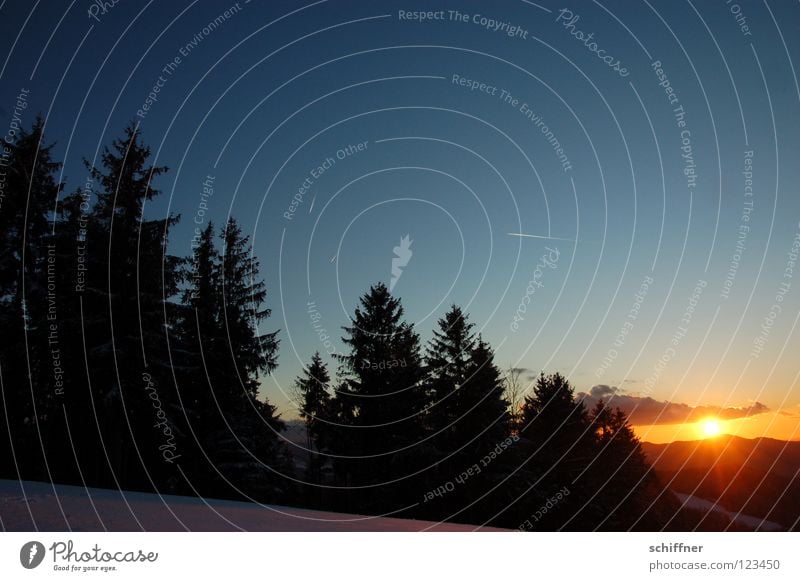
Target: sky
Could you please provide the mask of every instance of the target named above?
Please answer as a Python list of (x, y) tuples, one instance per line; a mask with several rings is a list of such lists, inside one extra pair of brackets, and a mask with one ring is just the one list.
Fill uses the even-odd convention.
[[(267, 283), (272, 314), (262, 331), (280, 330), (279, 368), (263, 381), (262, 392), (289, 419), (296, 416), (290, 394), (293, 379), (318, 349), (335, 368), (331, 355), (342, 351), (341, 331), (368, 286), (383, 281), (402, 301), (407, 317), (427, 341), (436, 320), (454, 303), (463, 306), (504, 367), (523, 368), (526, 380), (543, 371), (565, 373), (581, 397), (614, 399), (629, 412), (639, 434), (653, 442), (697, 437), (702, 414), (723, 419), (722, 429), (750, 437), (800, 438), (799, 342), (800, 270), (799, 122), (800, 94), (795, 63), (800, 55), (800, 5), (786, 2), (527, 2), (354, 2), (333, 0), (314, 2), (89, 2), (7, 0), (1, 3), (0, 128), (4, 135), (17, 107), (25, 127), (41, 111), (70, 193), (87, 179), (82, 159), (93, 160), (130, 120), (137, 123), (157, 162), (171, 169), (155, 184), (164, 194), (145, 209), (148, 216), (182, 215), (169, 243), (174, 254), (189, 254), (194, 228), (236, 217), (251, 237)], [(16, 105), (24, 89), (26, 108)]]

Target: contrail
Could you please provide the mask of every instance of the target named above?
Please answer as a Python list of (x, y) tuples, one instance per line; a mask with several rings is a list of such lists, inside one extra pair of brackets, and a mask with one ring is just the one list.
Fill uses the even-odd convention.
[(316, 198), (316, 194), (312, 199), (309, 208), (309, 214), (313, 210), (314, 204)]
[(512, 236), (533, 238), (551, 240), (557, 240), (564, 241), (577, 242), (577, 240), (569, 238), (565, 238), (549, 236), (534, 235), (530, 234), (520, 233), (515, 233), (509, 232), (508, 235)]

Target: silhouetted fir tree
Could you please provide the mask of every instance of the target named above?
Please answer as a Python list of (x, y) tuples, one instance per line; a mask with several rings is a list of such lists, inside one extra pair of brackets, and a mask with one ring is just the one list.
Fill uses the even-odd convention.
[[(473, 324), (468, 322), (467, 317), (457, 305), (453, 305), (438, 321), (425, 351), (425, 382), (426, 410), (423, 416), (427, 439), (420, 448), (426, 458), (430, 458), (431, 469), (425, 470), (423, 495), (427, 490), (432, 490), (455, 477), (476, 460), (463, 449), (465, 443), (461, 420), (463, 408), (459, 400), (458, 389), (468, 380), (471, 370), (470, 359), (476, 340), (472, 332)], [(446, 518), (461, 506), (461, 495), (448, 495), (423, 504), (419, 510), (423, 517), (433, 519)]]
[[(311, 362), (296, 379), (294, 387), (299, 399), (299, 415), (305, 424), (306, 438), (306, 448), (304, 455), (307, 461), (305, 478), (307, 482), (318, 485), (328, 480), (325, 475), (330, 438), (333, 431), (331, 396), (329, 391), (330, 379), (327, 366), (317, 351), (312, 357)], [(325, 499), (324, 490), (316, 486), (304, 486), (306, 503), (315, 506), (320, 506)]]
[(193, 311), (195, 327), (203, 334), (207, 332), (213, 334), (219, 326), (220, 316), (220, 274), (217, 267), (219, 260), (219, 254), (215, 246), (214, 239), (215, 234), (213, 222), (209, 222), (192, 243), (192, 256), (187, 265), (189, 270), (185, 275), (189, 283), (183, 295), (183, 303)]
[(336, 397), (342, 418), (352, 418), (347, 440), (352, 448), (346, 454), (363, 458), (335, 464), (339, 470), (346, 470), (346, 475), (339, 474), (339, 478), (360, 486), (401, 479), (396, 485), (378, 490), (365, 488), (359, 492), (360, 510), (375, 511), (400, 507), (417, 493), (408, 475), (422, 466), (415, 448), (423, 436), (421, 414), (425, 404), (422, 382), (424, 373), (421, 358), (419, 337), (411, 324), (402, 321), (403, 309), (399, 299), (393, 297), (383, 282), (373, 286), (361, 299), (350, 326), (344, 327), (345, 335), (342, 339), (350, 353), (339, 356), (341, 382)]
[(259, 325), (271, 315), (271, 310), (264, 306), (267, 293), (266, 284), (259, 278), (259, 263), (252, 251), (248, 236), (244, 236), (235, 218), (229, 218), (221, 234), (222, 246), (220, 276), (222, 296), (222, 328), (227, 338), (235, 373), (239, 374), (240, 380), (237, 391), (243, 390), (252, 397), (258, 392), (258, 373), (273, 371), (277, 365), (277, 352), (278, 348), (277, 331), (263, 334), (259, 330)]
[(494, 447), (509, 435), (508, 411), (508, 402), (504, 399), (502, 373), (495, 364), (493, 351), (487, 342), (479, 336), (470, 352), (468, 374), (467, 380), (461, 385), (457, 392), (458, 411), (461, 436), (468, 450), (476, 455), (483, 454)]
[[(435, 488), (438, 481), (445, 483), (476, 464), (479, 468), (481, 476), (472, 476), (460, 486), (459, 492), (436, 501), (426, 515), (442, 518), (465, 506), (487, 488), (489, 483), (498, 479), (500, 464), (482, 466), (484, 455), (508, 436), (507, 403), (504, 399), (501, 374), (493, 362), (493, 355), (488, 345), (472, 333), (473, 326), (459, 307), (454, 305), (438, 322), (427, 350), (428, 396), (431, 400), (427, 418), (435, 446), (436, 469), (428, 473), (429, 488)], [(458, 517), (462, 520), (473, 514), (472, 510)]]
[[(49, 343), (51, 325), (57, 322), (47, 317), (57, 297), (55, 251), (51, 225), (53, 209), (62, 186), (54, 178), (62, 165), (53, 160), (52, 145), (44, 145), (44, 121), (38, 116), (29, 131), (21, 129), (12, 143), (4, 142), (2, 147), (8, 152), (1, 167), (4, 196), (0, 202), (0, 345), (0, 377), (2, 392), (0, 399), (0, 428), (2, 432), (0, 452), (0, 476), (18, 477), (46, 478), (59, 461), (53, 450), (42, 450), (48, 441), (48, 422), (61, 412), (54, 397), (58, 378), (54, 372), (52, 349), (57, 349), (59, 345)], [(17, 447), (12, 453), (8, 433)], [(26, 442), (24, 450), (19, 447), (20, 442)]]
[(353, 510), (359, 505), (351, 503), (351, 495), (348, 489), (355, 481), (351, 470), (359, 461), (351, 457), (360, 436), (353, 428), (357, 421), (355, 407), (352, 403), (352, 398), (348, 393), (347, 381), (339, 378), (334, 389), (334, 393), (329, 402), (329, 415), (331, 422), (327, 427), (327, 445), (332, 454), (330, 458), (332, 469), (333, 484), (339, 488), (339, 492), (331, 495), (331, 506), (337, 510)]
[(98, 426), (103, 422), (95, 416), (103, 411), (102, 400), (98, 399), (87, 374), (94, 363), (87, 352), (97, 337), (91, 331), (102, 316), (100, 306), (97, 302), (100, 293), (86, 294), (89, 268), (98, 267), (106, 248), (97, 246), (99, 240), (98, 231), (90, 222), (94, 195), (88, 190), (77, 190), (59, 200), (54, 228), (57, 259), (57, 307), (58, 333), (61, 340), (63, 375), (63, 397), (59, 399), (65, 409), (58, 426), (52, 429), (51, 446), (64, 448), (58, 456), (62, 458), (61, 467), (52, 476), (58, 481), (104, 486), (109, 484), (107, 451), (104, 442), (99, 441)]
[(306, 429), (306, 443), (309, 450), (322, 451), (327, 443), (325, 439), (326, 434), (325, 429), (326, 425), (329, 421), (330, 405), (331, 396), (329, 392), (330, 378), (327, 367), (317, 351), (312, 357), (310, 365), (304, 368), (302, 375), (298, 376), (295, 381), (295, 388), (300, 398), (299, 417), (304, 420)]
[(473, 465), (479, 468), (480, 472), (463, 483), (462, 504), (465, 509), (457, 516), (461, 521), (483, 523), (493, 518), (506, 504), (502, 491), (495, 488), (514, 470), (513, 451), (514, 442), (510, 437), (508, 403), (504, 398), (504, 384), (502, 374), (495, 364), (493, 352), (487, 343), (479, 335), (470, 353), (468, 377), (456, 392), (459, 418), (456, 424), (459, 444), (465, 457), (472, 460)]
[(180, 305), (171, 328), (171, 349), (178, 397), (186, 424), (184, 471), (195, 492), (202, 495), (222, 494), (212, 458), (214, 450), (208, 434), (219, 430), (221, 414), (213, 386), (222, 384), (221, 361), (227, 355), (227, 343), (223, 336), (220, 313), (222, 309), (218, 252), (215, 245), (214, 224), (210, 222), (192, 238), (190, 258), (183, 265), (182, 278), (185, 282)]
[(661, 530), (672, 513), (671, 493), (665, 490), (647, 462), (639, 440), (633, 431), (624, 412), (618, 408), (613, 411), (600, 399), (590, 413), (590, 420), (595, 438), (595, 457), (588, 469), (588, 478), (595, 493), (579, 516), (587, 529), (614, 530)]
[[(218, 331), (211, 331), (210, 336), (218, 335), (223, 339), (209, 346), (209, 355), (216, 368), (207, 375), (218, 414), (204, 425), (204, 440), (207, 444), (209, 458), (213, 465), (215, 488), (225, 495), (240, 494), (262, 501), (276, 501), (289, 493), (289, 480), (283, 476), (290, 468), (287, 450), (279, 434), (285, 427), (272, 404), (259, 398), (259, 379), (262, 373), (269, 373), (275, 368), (278, 345), (277, 332), (261, 333), (258, 327), (271, 313), (264, 305), (267, 292), (265, 283), (259, 278), (259, 264), (252, 251), (248, 236), (244, 236), (235, 219), (230, 218), (221, 233), (222, 248), (216, 269), (219, 284)], [(214, 289), (215, 282), (202, 280), (202, 271), (213, 277), (213, 271), (203, 267), (196, 288)], [(205, 354), (205, 336), (201, 334), (200, 339)]]
[[(587, 413), (583, 404), (575, 400), (573, 388), (565, 377), (558, 373), (547, 375), (542, 373), (536, 381), (532, 395), (526, 397), (523, 407), (522, 427), (520, 433), (522, 440), (517, 448), (525, 461), (524, 480), (532, 489), (519, 504), (521, 513), (533, 514), (554, 494), (566, 486), (570, 491), (566, 499), (561, 501), (557, 509), (550, 512), (538, 523), (541, 530), (556, 529), (566, 523), (585, 499), (588, 492), (585, 475), (585, 470), (593, 456), (593, 437)], [(573, 528), (580, 530), (581, 523), (573, 519)]]
[(44, 281), (35, 275), (40, 272), (47, 253), (47, 243), (51, 242), (52, 216), (62, 184), (56, 182), (56, 175), (62, 164), (53, 160), (52, 145), (44, 145), (44, 121), (38, 116), (29, 132), (21, 128), (12, 144), (3, 143), (10, 151), (9, 162), (4, 171), (5, 190), (0, 215), (0, 233), (2, 237), (3, 251), (0, 255), (0, 287), (4, 299), (13, 298), (21, 305), (23, 300), (22, 287), (25, 282), (26, 293), (41, 293), (42, 289), (38, 288)]
[(439, 320), (426, 349), (425, 361), (427, 378), (426, 383), (429, 410), (425, 417), (428, 430), (433, 436), (432, 440), (442, 455), (455, 454), (458, 440), (455, 435), (458, 430), (457, 422), (463, 409), (456, 395), (457, 389), (466, 382), (473, 367), (470, 360), (475, 343), (475, 338), (471, 330), (473, 326), (458, 306), (453, 305), (447, 313)]
[[(175, 455), (175, 442), (180, 437), (178, 420), (180, 411), (174, 396), (173, 381), (166, 340), (167, 324), (174, 306), (169, 300), (178, 293), (181, 260), (166, 252), (169, 232), (179, 219), (172, 215), (159, 219), (147, 219), (144, 214), (146, 202), (160, 194), (153, 186), (154, 179), (166, 172), (168, 168), (149, 165), (150, 149), (140, 141), (137, 127), (132, 124), (125, 128), (123, 137), (104, 149), (99, 168), (86, 162), (98, 198), (87, 221), (87, 246), (85, 282), (79, 296), (82, 333), (86, 347), (85, 359), (92, 363), (83, 372), (82, 384), (90, 386), (90, 402), (74, 401), (70, 422), (93, 413), (97, 432), (86, 431), (78, 454), (90, 481), (110, 487), (124, 481), (130, 488), (149, 488), (177, 478), (175, 459), (169, 460), (168, 448)], [(76, 354), (77, 362), (85, 358)]]
[(526, 397), (524, 402), (521, 434), (544, 453), (552, 457), (566, 457), (554, 467), (564, 474), (577, 474), (581, 466), (572, 467), (569, 463), (577, 459), (571, 451), (577, 446), (591, 441), (591, 434), (588, 415), (582, 403), (575, 400), (573, 388), (565, 377), (558, 373), (547, 375), (541, 373), (535, 384), (532, 395)]
[(185, 264), (183, 278), (188, 283), (182, 294), (182, 306), (176, 327), (177, 348), (175, 352), (180, 358), (178, 381), (182, 404), (191, 421), (195, 424), (205, 425), (216, 413), (218, 403), (213, 390), (218, 378), (227, 344), (223, 336), (221, 320), (221, 294), (218, 252), (215, 245), (215, 233), (213, 223), (209, 222), (203, 230), (192, 240), (192, 256)]

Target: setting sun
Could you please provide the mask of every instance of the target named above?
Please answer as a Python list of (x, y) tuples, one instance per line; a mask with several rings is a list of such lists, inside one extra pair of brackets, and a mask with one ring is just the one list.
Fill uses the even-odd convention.
[(702, 422), (700, 427), (702, 432), (705, 437), (713, 437), (719, 435), (721, 431), (721, 429), (719, 421), (715, 419), (707, 419)]

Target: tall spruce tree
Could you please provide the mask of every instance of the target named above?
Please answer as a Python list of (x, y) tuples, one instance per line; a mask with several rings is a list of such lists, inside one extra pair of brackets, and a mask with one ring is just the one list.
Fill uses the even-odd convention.
[(265, 283), (259, 279), (259, 261), (254, 255), (249, 241), (234, 218), (229, 218), (221, 234), (223, 247), (221, 255), (220, 284), (222, 295), (222, 326), (230, 348), (231, 361), (234, 365), (233, 373), (239, 376), (239, 388), (251, 396), (257, 395), (259, 373), (273, 371), (277, 365), (277, 352), (278, 348), (277, 331), (263, 334), (258, 326), (271, 315), (271, 309), (264, 307), (267, 291)]
[(490, 346), (479, 336), (470, 353), (468, 378), (457, 392), (459, 407), (462, 439), (466, 440), (468, 448), (476, 454), (481, 454), (494, 447), (509, 435), (508, 402), (504, 399), (502, 374), (494, 362), (494, 354)]
[(209, 222), (197, 236), (192, 239), (192, 254), (184, 267), (183, 279), (188, 283), (183, 293), (181, 311), (176, 325), (178, 344), (181, 348), (181, 364), (179, 368), (179, 386), (184, 409), (193, 421), (207, 426), (220, 404), (212, 387), (218, 383), (227, 344), (224, 339), (221, 320), (220, 258), (215, 243), (215, 231), (213, 223)]
[(319, 485), (323, 480), (323, 469), (325, 465), (332, 425), (331, 395), (329, 391), (330, 379), (327, 366), (317, 351), (312, 357), (310, 365), (303, 370), (303, 374), (295, 379), (295, 387), (299, 400), (299, 414), (305, 423), (306, 437), (306, 455), (308, 459), (306, 478), (311, 482)]
[(620, 408), (612, 409), (599, 399), (589, 416), (595, 438), (595, 456), (587, 471), (587, 479), (594, 492), (576, 519), (581, 521), (585, 529), (624, 531), (632, 529), (647, 530), (660, 530), (674, 513), (674, 500), (671, 493), (665, 490), (654, 472), (650, 469), (638, 438), (634, 433), (624, 412)]
[(260, 377), (277, 367), (278, 332), (263, 333), (258, 326), (270, 316), (270, 309), (265, 307), (267, 288), (259, 273), (259, 263), (253, 254), (249, 239), (242, 231), (235, 219), (230, 217), (220, 235), (222, 246), (215, 268), (210, 267), (214, 252), (210, 245), (210, 228), (195, 254), (196, 270), (193, 289), (198, 291), (196, 295), (189, 294), (188, 303), (199, 306), (207, 300), (203, 295), (215, 296), (218, 307), (204, 306), (202, 316), (208, 329), (208, 338), (201, 328), (198, 341), (216, 368), (203, 370), (215, 405), (214, 417), (203, 425), (203, 440), (207, 456), (213, 465), (210, 485), (215, 492), (226, 496), (241, 495), (261, 501), (274, 502), (286, 497), (290, 488), (286, 474), (290, 469), (287, 451), (279, 433), (285, 428), (274, 405), (259, 396)]
[[(131, 124), (125, 128), (123, 136), (104, 149), (99, 167), (86, 163), (98, 198), (87, 221), (86, 234), (85, 281), (79, 293), (82, 333), (87, 352), (76, 356), (76, 361), (87, 359), (92, 363), (82, 374), (82, 384), (91, 386), (89, 408), (97, 419), (95, 436), (100, 446), (92, 445), (92, 427), (84, 431), (84, 446), (77, 451), (91, 481), (114, 486), (124, 482), (132, 488), (166, 487), (166, 481), (179, 478), (176, 466), (179, 408), (174, 393), (166, 336), (167, 324), (174, 305), (169, 301), (178, 294), (180, 259), (167, 253), (169, 231), (179, 219), (172, 215), (150, 220), (145, 215), (145, 204), (159, 195), (153, 181), (168, 168), (149, 164), (150, 148), (141, 142), (137, 125)], [(76, 424), (81, 416), (78, 409), (71, 410), (69, 421)]]
[(439, 321), (427, 349), (428, 395), (431, 399), (427, 416), (435, 448), (436, 468), (428, 474), (429, 488), (435, 488), (438, 483), (450, 481), (463, 472), (476, 466), (480, 476), (471, 476), (460, 485), (458, 495), (450, 495), (423, 507), (425, 516), (431, 518), (447, 518), (455, 513), (461, 520), (477, 518), (477, 508), (463, 509), (483, 494), (491, 483), (497, 482), (507, 470), (507, 463), (495, 461), (497, 454), (487, 460), (486, 456), (508, 436), (507, 403), (503, 398), (503, 382), (500, 372), (494, 364), (492, 352), (488, 344), (472, 332), (473, 325), (460, 307), (454, 305)]
[[(53, 159), (53, 145), (44, 145), (44, 121), (38, 116), (29, 131), (21, 129), (12, 143), (4, 142), (0, 174), (2, 193), (0, 200), (0, 325), (3, 331), (0, 337), (0, 425), (3, 435), (0, 439), (0, 474), (10, 477), (43, 478), (60, 462), (59, 456), (46, 448), (53, 419), (59, 414), (55, 391), (61, 388), (60, 366), (54, 365), (54, 361), (60, 361), (57, 334), (51, 336), (52, 325), (57, 325), (55, 303), (59, 289), (56, 283), (56, 250), (52, 233), (52, 215), (62, 185), (55, 179), (61, 165)], [(29, 442), (24, 451), (19, 449), (19, 442)]]
[(590, 492), (586, 481), (585, 470), (593, 456), (593, 438), (588, 415), (582, 403), (575, 400), (573, 387), (565, 377), (558, 373), (547, 375), (542, 373), (536, 381), (532, 395), (524, 399), (521, 435), (524, 439), (519, 448), (526, 464), (526, 478), (531, 489), (520, 504), (521, 510), (534, 513), (550, 498), (565, 487), (570, 491), (566, 499), (560, 502), (558, 509), (548, 513), (538, 525), (543, 530), (556, 529), (569, 521), (572, 527), (581, 530), (582, 521), (569, 518), (582, 506)]
[(457, 423), (464, 408), (456, 391), (465, 384), (474, 368), (470, 359), (477, 340), (472, 332), (473, 324), (468, 322), (460, 307), (454, 305), (438, 322), (426, 351), (427, 393), (429, 410), (426, 418), (429, 431), (433, 433), (433, 440), (443, 455), (448, 455), (456, 452), (456, 445), (460, 439), (456, 435), (460, 427)]
[(306, 440), (309, 450), (322, 450), (325, 445), (325, 426), (330, 410), (330, 378), (327, 367), (317, 351), (312, 357), (310, 365), (304, 369), (302, 375), (297, 377), (295, 381), (295, 388), (300, 399), (299, 416), (304, 421), (306, 428)]
[(339, 479), (360, 486), (376, 484), (398, 480), (390, 495), (387, 490), (364, 489), (360, 494), (359, 508), (368, 512), (396, 508), (412, 495), (413, 485), (408, 476), (420, 467), (419, 456), (415, 456), (415, 448), (423, 437), (421, 415), (425, 405), (420, 340), (412, 325), (402, 320), (404, 311), (399, 299), (392, 296), (384, 283), (373, 285), (361, 299), (350, 326), (343, 327), (345, 335), (342, 339), (350, 352), (339, 356), (341, 379), (336, 398), (340, 417), (351, 422), (346, 436), (336, 441), (349, 443), (350, 449), (346, 454), (357, 458), (347, 462), (338, 462)]

